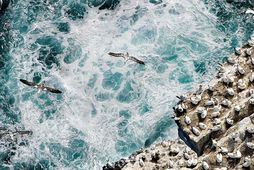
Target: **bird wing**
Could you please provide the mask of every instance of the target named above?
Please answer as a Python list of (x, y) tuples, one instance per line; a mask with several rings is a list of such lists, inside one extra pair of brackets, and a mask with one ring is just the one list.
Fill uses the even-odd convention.
[(249, 14), (254, 14), (254, 10), (248, 9), (247, 9), (245, 13), (247, 14), (251, 13)]
[(140, 64), (144, 65), (146, 64), (142, 61), (136, 58), (131, 56), (129, 59), (130, 60), (131, 60)]
[(48, 91), (52, 93), (62, 93), (62, 91), (60, 91), (60, 90), (49, 87), (45, 86), (45, 87), (47, 90)]
[(36, 84), (32, 82), (26, 81), (28, 80), (20, 79), (20, 81), (24, 84), (28, 85), (29, 86), (35, 86)]
[(23, 135), (27, 134), (28, 135), (32, 135), (34, 133), (31, 131), (17, 131), (13, 133), (19, 133), (17, 134)]
[(117, 53), (109, 52), (108, 55), (115, 57), (123, 57), (124, 59), (124, 54), (122, 53)]

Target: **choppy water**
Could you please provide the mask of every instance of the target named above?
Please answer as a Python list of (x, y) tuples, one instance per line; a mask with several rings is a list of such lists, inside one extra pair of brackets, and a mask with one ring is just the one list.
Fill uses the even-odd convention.
[[(109, 0), (102, 6), (105, 1), (81, 0), (47, 0), (43, 1), (31, 0), (21, 1), (15, 0), (5, 13), (0, 18), (0, 50), (1, 54), (0, 69), (0, 125), (12, 129), (25, 129), (33, 131), (33, 135), (25, 140), (25, 145), (18, 145), (9, 165), (2, 159), (0, 168), (29, 169), (100, 169), (108, 160), (114, 161), (142, 147), (149, 146), (154, 142), (164, 139), (173, 139), (177, 137), (177, 129), (171, 117), (172, 107), (177, 102), (175, 96), (186, 92), (197, 87), (199, 83), (209, 81), (216, 71), (216, 63), (223, 61), (232, 50), (247, 39), (253, 31), (253, 17), (242, 13), (243, 8), (230, 6), (222, 1), (182, 0), (174, 1), (152, 0), (127, 0), (121, 1)], [(38, 93), (33, 89), (25, 86), (18, 81), (20, 77), (38, 82), (45, 81), (49, 84), (64, 91), (64, 95), (54, 95), (46, 93)], [(106, 54), (110, 51), (115, 52), (128, 52), (147, 62), (144, 67), (131, 62), (125, 62), (121, 59), (111, 58)], [(1, 155), (8, 153), (8, 148), (0, 147)]]

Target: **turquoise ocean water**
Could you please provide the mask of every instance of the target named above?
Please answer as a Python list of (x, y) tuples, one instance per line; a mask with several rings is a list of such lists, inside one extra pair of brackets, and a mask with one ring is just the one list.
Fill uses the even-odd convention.
[[(0, 15), (0, 125), (7, 128), (33, 130), (32, 136), (18, 140), (15, 152), (10, 158), (10, 163), (4, 161), (10, 152), (10, 148), (6, 146), (0, 146), (0, 169), (100, 169), (108, 161), (115, 161), (122, 157), (127, 156), (134, 151), (165, 139), (175, 139), (177, 135), (177, 127), (171, 118), (173, 106), (177, 103), (176, 96), (197, 88), (199, 84), (208, 82), (216, 72), (217, 63), (223, 61), (238, 46), (245, 42), (253, 32), (253, 16), (244, 14), (244, 9), (249, 5), (227, 4), (222, 0), (213, 1), (207, 0), (179, 0), (175, 1), (153, 0), (46, 0), (42, 1), (34, 0), (13, 0), (6, 12)], [(19, 82), (20, 78), (32, 80), (37, 83), (44, 81), (48, 84), (62, 90), (64, 95), (56, 95), (43, 92), (39, 93)], [(125, 63), (122, 59), (112, 58), (106, 54), (110, 52), (127, 52), (145, 61), (145, 66), (138, 65), (130, 61)]]

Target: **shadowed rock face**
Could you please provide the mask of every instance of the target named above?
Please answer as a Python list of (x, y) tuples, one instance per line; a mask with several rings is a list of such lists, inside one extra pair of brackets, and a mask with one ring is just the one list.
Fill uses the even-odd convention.
[[(225, 63), (221, 65), (217, 76), (208, 85), (204, 85), (196, 92), (185, 95), (174, 108), (175, 114), (175, 120), (179, 128), (179, 137), (184, 140), (170, 141), (164, 141), (160, 144), (154, 145), (144, 150), (141, 150), (136, 154), (131, 155), (128, 159), (121, 160), (122, 162), (120, 169), (165, 169), (169, 168), (178, 169), (184, 168), (195, 169), (254, 169), (253, 159), (254, 159), (254, 76), (254, 35), (248, 43), (241, 48), (237, 48), (234, 54), (230, 55)], [(111, 165), (111, 169), (117, 169), (120, 162)]]

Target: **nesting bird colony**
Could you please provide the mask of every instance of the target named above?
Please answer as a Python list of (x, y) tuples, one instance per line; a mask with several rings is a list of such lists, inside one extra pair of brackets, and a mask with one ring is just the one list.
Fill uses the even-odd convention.
[(175, 114), (174, 118), (179, 128), (179, 133), (181, 138), (187, 145), (180, 140), (174, 142), (170, 141), (161, 143), (144, 150), (141, 150), (131, 156), (127, 159), (123, 159), (113, 164), (107, 164), (104, 169), (160, 169), (206, 169), (254, 169), (254, 136), (254, 45), (254, 35), (248, 43), (241, 48), (237, 48), (234, 54), (228, 57), (227, 62), (221, 65), (217, 75), (208, 85), (204, 86), (195, 93), (179, 96), (180, 100), (174, 109)]
[(175, 119), (187, 143), (204, 159), (214, 168), (215, 167), (222, 168), (220, 167), (235, 168), (248, 167), (252, 166), (251, 163), (252, 150), (254, 149), (254, 143), (252, 143), (252, 133), (254, 133), (254, 126), (251, 119), (254, 118), (254, 64), (254, 38), (253, 36), (243, 48), (237, 48), (234, 55), (233, 53), (227, 60), (227, 63), (221, 65), (216, 79), (215, 79), (199, 93), (195, 93), (181, 97), (183, 98), (178, 104), (175, 109)]

